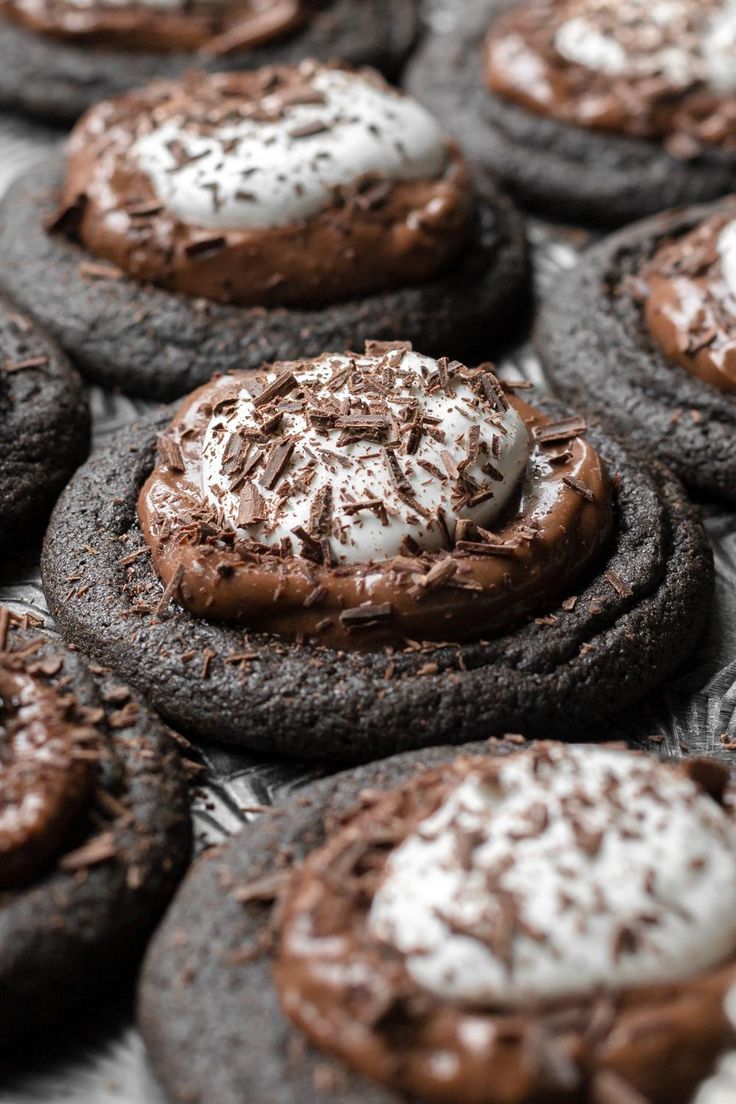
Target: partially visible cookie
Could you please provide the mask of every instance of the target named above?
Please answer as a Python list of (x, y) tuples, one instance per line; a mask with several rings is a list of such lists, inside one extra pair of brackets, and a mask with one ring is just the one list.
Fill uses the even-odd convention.
[(0, 990), (0, 1032), (3, 1047), (65, 1018), (133, 968), (188, 862), (192, 843), (186, 784), (173, 739), (158, 719), (119, 682), (99, 667), (90, 666), (47, 633), (6, 609), (0, 609)]
[(158, 400), (175, 398), (221, 371), (258, 368), (264, 361), (319, 354), (326, 348), (360, 347), (366, 339), (407, 339), (438, 355), (482, 359), (491, 332), (495, 348), (526, 320), (528, 265), (523, 219), (487, 172), (474, 172), (454, 142), (425, 108), (369, 70), (306, 61), (297, 66), (264, 68), (252, 73), (194, 73), (179, 81), (160, 81), (96, 105), (78, 123), (69, 139), (65, 166), (54, 158), (17, 183), (2, 202), (1, 248), (6, 261), (0, 283), (55, 336), (83, 374), (104, 385)]
[(538, 319), (535, 337), (536, 347), (557, 392), (645, 450), (658, 456), (698, 493), (736, 503), (736, 327), (729, 307), (730, 293), (726, 279), (732, 254), (727, 233), (734, 220), (734, 206), (729, 200), (654, 217), (616, 233), (588, 251), (551, 292)]
[(477, 744), (404, 755), (336, 776), (303, 791), (194, 867), (146, 957), (139, 990), (139, 1021), (156, 1073), (175, 1104), (239, 1104), (245, 1083), (254, 1099), (291, 1104), (385, 1104), (406, 1100), (484, 1104), (687, 1104), (735, 1037), (726, 1006), (736, 978), (733, 943), (736, 856), (733, 793), (726, 768), (707, 760), (674, 764), (615, 745), (597, 747), (540, 743), (520, 748), (518, 742)]
[[(708, 18), (725, 6), (696, 0), (678, 0), (657, 23), (647, 2), (622, 5), (613, 0), (468, 0), (450, 32), (428, 36), (410, 63), (405, 84), (454, 132), (474, 161), (491, 169), (523, 204), (554, 220), (614, 226), (681, 204), (703, 202), (731, 192), (736, 184), (736, 145), (731, 116), (735, 93), (728, 79), (712, 87), (706, 61), (716, 50), (708, 46)], [(493, 68), (514, 73), (514, 88), (489, 87), (490, 34), (495, 37)], [(663, 40), (682, 68), (672, 73), (663, 65), (655, 48)], [(552, 109), (556, 94), (563, 96), (558, 112)], [(570, 23), (561, 39), (554, 29)], [(720, 56), (712, 58), (714, 70), (720, 63)]]
[[(105, 43), (96, 41), (93, 34), (57, 35), (36, 31), (3, 13), (0, 40), (0, 103), (7, 108), (60, 123), (71, 123), (95, 102), (160, 76), (177, 77), (192, 68), (206, 66), (213, 70), (253, 68), (274, 64), (293, 64), (306, 57), (337, 58), (353, 63), (370, 65), (395, 78), (415, 42), (420, 25), (416, 0), (309, 0), (303, 6), (315, 13), (299, 26), (245, 48), (209, 53), (195, 46), (189, 50), (134, 47), (110, 35)], [(43, 0), (38, 4), (15, 4), (16, 9), (38, 9), (52, 20), (55, 8), (65, 13), (69, 27), (84, 27), (90, 16), (80, 18), (73, 0)], [(127, 14), (134, 20), (146, 6), (131, 4), (127, 11), (116, 4), (112, 19), (125, 27)], [(152, 4), (147, 20), (160, 21), (163, 8)], [(91, 17), (102, 12), (110, 21), (110, 6), (101, 4)], [(298, 5), (288, 0), (280, 8), (294, 8)]]
[(22, 549), (29, 535), (46, 517), (60, 491), (75, 468), (86, 457), (89, 441), (89, 413), (81, 382), (61, 351), (32, 320), (3, 299), (0, 303), (0, 556)]

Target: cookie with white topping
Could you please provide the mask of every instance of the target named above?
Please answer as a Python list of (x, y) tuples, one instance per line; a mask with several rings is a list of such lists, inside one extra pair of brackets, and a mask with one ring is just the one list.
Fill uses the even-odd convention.
[[(124, 432), (84, 468), (58, 505), (44, 545), (42, 571), (47, 598), (65, 637), (125, 675), (178, 728), (203, 738), (307, 758), (355, 761), (414, 747), (512, 730), (569, 735), (636, 701), (686, 657), (708, 613), (713, 567), (702, 525), (673, 478), (641, 461), (567, 411), (543, 406), (499, 382), (488, 363), (474, 367), (417, 353), (406, 343), (376, 343), (364, 350), (266, 366), (260, 378), (231, 372), (197, 390), (181, 405)], [(85, 580), (70, 597), (68, 577)]]
[(407, 74), (407, 86), (445, 122), (473, 158), (493, 169), (524, 204), (553, 219), (597, 225), (619, 225), (679, 204), (708, 201), (733, 191), (736, 178), (734, 10), (729, 0), (537, 0), (470, 0), (448, 32), (430, 35), (414, 57)]
[(736, 502), (736, 208), (730, 199), (642, 221), (608, 238), (588, 251), (552, 291), (537, 321), (536, 346), (558, 394), (668, 464), (689, 486), (704, 497)]
[[(205, 1089), (215, 1104), (234, 1104), (244, 1080), (265, 1100), (386, 1104), (399, 1099), (480, 1104), (641, 1102), (687, 1104), (735, 1038), (725, 1004), (736, 974), (734, 915), (736, 863), (733, 793), (727, 770), (713, 762), (667, 763), (618, 745), (507, 744), (469, 746), (455, 759), (447, 748), (360, 768), (310, 788), (193, 872), (147, 957), (140, 994), (140, 1021), (157, 1072), (173, 1101), (194, 1099)], [(254, 1024), (247, 1048), (236, 1048), (222, 1024)], [(205, 912), (201, 904), (215, 893), (219, 908)]]
[(426, 349), (471, 356), (487, 338), (489, 325), (499, 341), (525, 320), (526, 252), (521, 219), (486, 174), (475, 175), (454, 142), (426, 109), (372, 72), (333, 64), (304, 63), (237, 74), (193, 74), (180, 81), (163, 81), (95, 106), (79, 123), (69, 139), (65, 169), (56, 163), (18, 184), (5, 201), (3, 283), (47, 325), (85, 375), (107, 385), (155, 398), (175, 398), (218, 372), (258, 367), (264, 360), (297, 358), (373, 338), (422, 340)]

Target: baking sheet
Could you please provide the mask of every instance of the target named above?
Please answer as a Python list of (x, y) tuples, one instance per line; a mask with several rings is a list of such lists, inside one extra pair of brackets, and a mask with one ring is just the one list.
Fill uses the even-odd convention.
[[(684, 671), (621, 722), (628, 736), (660, 735), (665, 750), (675, 756), (685, 751), (729, 756), (723, 745), (736, 739), (736, 513), (712, 506), (705, 508), (708, 529), (714, 546), (717, 572), (717, 598), (705, 636)], [(67, 1038), (43, 1041), (28, 1059), (0, 1075), (0, 1104), (165, 1104), (147, 1067), (141, 1039), (131, 1024), (131, 1000), (118, 997), (110, 1005), (102, 1001), (86, 1022), (77, 1023)], [(270, 761), (213, 747), (203, 748), (205, 772), (195, 798), (196, 837), (199, 849), (215, 843), (242, 827), (251, 817), (242, 808), (271, 802), (315, 777), (314, 767)], [(0, 116), (0, 194), (17, 175), (41, 161), (59, 137), (47, 129)], [(540, 295), (574, 262), (586, 236), (578, 232), (563, 232), (532, 221), (529, 231), (535, 257), (537, 287)], [(0, 602), (17, 611), (39, 614), (53, 628), (40, 585), (36, 555), (31, 551), (26, 562), (0, 572)], [(101, 447), (113, 431), (151, 409), (153, 405), (90, 387), (95, 449)], [(542, 390), (545, 386), (541, 368), (526, 345), (502, 362), (499, 368), (513, 377), (524, 376)], [(435, 0), (428, 16), (436, 31), (447, 31), (462, 12), (462, 0)], [(721, 1076), (732, 1087), (728, 1099), (736, 1100), (736, 1055)]]

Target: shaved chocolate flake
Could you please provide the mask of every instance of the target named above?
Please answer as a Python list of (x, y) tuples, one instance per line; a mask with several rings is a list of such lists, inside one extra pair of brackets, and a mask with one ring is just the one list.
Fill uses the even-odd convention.
[(329, 536), (332, 528), (333, 491), (331, 486), (327, 485), (319, 489), (310, 505), (310, 532), (318, 538)]
[(533, 439), (541, 444), (564, 442), (579, 437), (587, 431), (587, 425), (584, 418), (577, 416), (573, 416), (540, 426), (535, 426), (533, 430)]
[(168, 434), (163, 434), (159, 437), (157, 445), (159, 455), (165, 467), (174, 472), (185, 472), (185, 466), (180, 445), (173, 437)]
[(518, 542), (512, 541), (489, 541), (483, 540), (475, 541), (461, 540), (456, 542), (455, 546), (456, 550), (482, 556), (511, 556), (519, 547)]
[(369, 357), (377, 357), (384, 356), (393, 352), (409, 352), (413, 351), (413, 346), (411, 342), (403, 341), (383, 341), (367, 340), (365, 343), (365, 354)]
[(284, 472), (295, 449), (295, 441), (287, 440), (274, 446), (269, 454), (265, 469), (260, 479), (261, 485), (268, 490), (273, 490)]
[(310, 137), (327, 132), (330, 128), (327, 123), (315, 120), (295, 128), (289, 131), (289, 137), (293, 139), (298, 139)]
[(153, 611), (157, 616), (163, 613), (166, 609), (171, 599), (177, 592), (183, 580), (185, 572), (184, 565), (180, 563), (177, 566), (173, 575), (166, 586), (160, 598)]
[(561, 481), (572, 489), (576, 493), (588, 501), (593, 501), (595, 498), (594, 492), (583, 482), (575, 477), (566, 474)]
[(7, 372), (13, 372), (41, 368), (47, 366), (49, 362), (49, 357), (44, 355), (33, 357), (18, 361), (5, 360), (3, 363), (3, 369)]
[(461, 473), (451, 454), (448, 450), (442, 450), (440, 454), (441, 459), (444, 466), (450, 479), (455, 480), (459, 479)]
[(272, 382), (265, 387), (253, 400), (253, 404), (256, 409), (266, 405), (274, 399), (290, 393), (297, 385), (297, 380), (292, 371), (285, 371)]
[(607, 581), (620, 597), (627, 598), (633, 595), (632, 587), (613, 569), (609, 569), (604, 572), (604, 577)]
[(87, 261), (81, 261), (78, 266), (78, 270), (81, 275), (94, 279), (103, 279), (118, 280), (123, 278), (124, 274), (123, 270), (113, 264)]
[(385, 620), (391, 617), (393, 610), (392, 605), (387, 602), (377, 605), (367, 604), (343, 610), (340, 614), (340, 621), (348, 627), (366, 627)]
[(427, 512), (417, 501), (413, 489), (402, 468), (399, 460), (394, 450), (387, 448), (382, 448), (381, 453), (387, 465), (390, 476), (399, 498), (426, 518)]
[(479, 378), (480, 387), (483, 395), (486, 400), (492, 408), (499, 413), (505, 413), (509, 408), (509, 404), (502, 387), (496, 377), (489, 372), (483, 372)]
[(289, 882), (290, 875), (288, 870), (279, 870), (256, 878), (235, 890), (231, 895), (237, 902), (245, 904), (254, 902), (269, 903), (277, 899)]
[(187, 244), (184, 249), (185, 254), (189, 257), (197, 257), (220, 252), (227, 244), (227, 240), (224, 236), (220, 235), (205, 239), (201, 239)]
[(241, 493), (237, 518), (237, 525), (244, 527), (252, 525), (266, 520), (268, 515), (265, 500), (253, 483), (248, 483)]
[(114, 858), (117, 854), (117, 849), (113, 832), (104, 832), (75, 849), (62, 856), (59, 862), (60, 869), (68, 872), (72, 872), (96, 865)]

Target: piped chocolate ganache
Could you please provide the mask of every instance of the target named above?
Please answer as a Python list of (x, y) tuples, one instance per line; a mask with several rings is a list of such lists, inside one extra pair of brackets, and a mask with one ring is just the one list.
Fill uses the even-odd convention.
[(195, 297), (245, 305), (312, 306), (430, 280), (448, 268), (461, 252), (475, 225), (474, 193), (466, 162), (427, 111), (374, 73), (306, 62), (296, 68), (271, 68), (250, 73), (191, 76), (182, 82), (162, 82), (95, 106), (76, 127), (69, 141), (67, 175), (60, 221), (92, 254), (110, 260), (131, 276)]
[(492, 91), (537, 112), (577, 126), (631, 134), (640, 137), (664, 141), (672, 155), (688, 158), (705, 145), (736, 150), (736, 4), (731, 0), (535, 0), (517, 5), (492, 25), (485, 46), (486, 80)]
[(25, 883), (69, 844), (69, 833), (90, 802), (94, 783), (96, 751), (100, 736), (90, 722), (91, 711), (80, 705), (73, 696), (47, 685), (43, 678), (45, 661), (40, 661), (37, 669), (32, 656), (2, 652), (0, 656), (0, 890), (10, 889)]
[(251, 628), (343, 648), (372, 648), (414, 640), (458, 641), (502, 633), (549, 606), (596, 557), (608, 539), (612, 524), (611, 491), (605, 465), (584, 438), (585, 422), (574, 417), (556, 423), (505, 391), (487, 364), (476, 369), (415, 354), (406, 343), (368, 343), (365, 354), (326, 354), (314, 360), (273, 365), (261, 379), (234, 372), (202, 387), (185, 402), (160, 440), (158, 462), (140, 494), (139, 517), (165, 592), (202, 618), (243, 623)]
[(687, 234), (666, 242), (644, 268), (641, 292), (645, 305), (645, 317), (651, 336), (665, 354), (693, 374), (719, 390), (736, 394), (736, 211), (731, 203), (723, 211), (713, 215)]
[(306, 0), (162, 0), (1, 0), (0, 14), (39, 33), (92, 46), (110, 46), (139, 51), (204, 50), (208, 53), (223, 55), (235, 50), (246, 50), (286, 35), (300, 27), (309, 16), (314, 5)]
[(540, 744), (504, 759), (466, 758), (418, 777), (386, 795), (372, 791), (297, 871), (281, 903), (276, 981), (284, 1011), (319, 1048), (334, 1053), (364, 1074), (413, 1099), (456, 1104), (535, 1104), (542, 1101), (613, 1104), (688, 1104), (720, 1053), (734, 1041), (724, 1002), (736, 976), (736, 831), (727, 771), (712, 762), (676, 766), (618, 748)]

